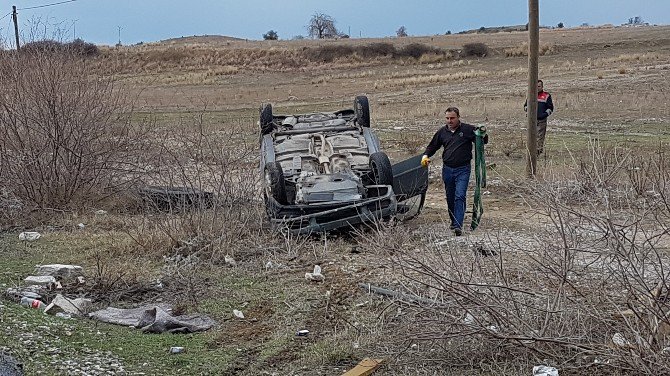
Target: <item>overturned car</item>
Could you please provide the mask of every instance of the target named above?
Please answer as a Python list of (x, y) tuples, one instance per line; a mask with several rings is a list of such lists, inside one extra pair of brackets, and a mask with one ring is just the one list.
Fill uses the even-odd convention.
[(380, 148), (380, 141), (370, 127), (370, 112), (368, 98), (364, 96), (355, 97), (353, 109), (295, 115), (274, 115), (271, 104), (263, 104), (260, 109), (260, 165), (266, 209), (272, 223), (276, 225), (285, 226), (295, 233), (322, 232), (340, 228), (394, 218), (407, 219), (418, 215), (423, 206), (428, 185), (427, 169), (421, 167), (419, 155), (392, 166), (388, 157)]

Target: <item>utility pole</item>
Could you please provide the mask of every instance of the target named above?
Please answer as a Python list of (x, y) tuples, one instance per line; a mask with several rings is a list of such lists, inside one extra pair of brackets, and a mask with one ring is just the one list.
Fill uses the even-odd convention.
[(121, 31), (122, 27), (121, 26), (117, 26), (118, 28), (118, 42), (117, 46), (121, 46), (122, 45), (121, 42)]
[(537, 110), (538, 106), (537, 97), (538, 71), (539, 35), (539, 7), (538, 0), (529, 0), (528, 5), (529, 9), (528, 24), (529, 41), (528, 66), (527, 110), (527, 164), (526, 169), (527, 177), (534, 178), (537, 172), (536, 168), (537, 164)]
[(17, 11), (16, 6), (12, 6), (13, 11), (12, 12), (12, 17), (14, 25), (16, 42), (16, 46), (17, 52), (20, 48), (19, 37), (19, 33), (17, 17)]

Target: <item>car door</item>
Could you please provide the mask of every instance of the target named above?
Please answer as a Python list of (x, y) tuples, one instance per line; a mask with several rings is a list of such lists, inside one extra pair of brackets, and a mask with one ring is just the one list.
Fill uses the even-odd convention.
[(422, 155), (418, 155), (392, 165), (393, 179), (393, 188), (398, 204), (398, 217), (401, 219), (409, 219), (419, 214), (424, 204), (426, 194), (428, 187), (428, 168), (421, 166), (421, 161)]

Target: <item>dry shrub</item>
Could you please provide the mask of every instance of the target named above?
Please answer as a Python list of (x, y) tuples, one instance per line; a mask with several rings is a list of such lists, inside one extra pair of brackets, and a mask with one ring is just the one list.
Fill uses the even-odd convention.
[(406, 78), (394, 78), (387, 80), (374, 83), (376, 88), (381, 88), (399, 87), (449, 82), (456, 81), (461, 81), (474, 78), (488, 77), (492, 75), (492, 73), (488, 71), (471, 70), (468, 71), (445, 74), (438, 75), (438, 74), (422, 76), (417, 76), (413, 75)]
[(372, 43), (368, 45), (356, 48), (356, 54), (364, 58), (373, 58), (385, 56), (394, 56), (396, 53), (396, 48), (390, 43), (384, 43), (380, 42), (378, 43)]
[(53, 53), (64, 54), (71, 54), (77, 56), (93, 57), (98, 56), (100, 52), (98, 48), (95, 44), (83, 41), (84, 40), (78, 38), (73, 41), (67, 43), (54, 40), (48, 40), (48, 39), (26, 43), (21, 48), (24, 53), (35, 54), (48, 54)]
[[(588, 176), (599, 191), (584, 200), (575, 200), (574, 182), (585, 170), (576, 165), (569, 175), (547, 171), (548, 181), (523, 184), (515, 188), (533, 211), (533, 234), (525, 235), (504, 231), (484, 237), (471, 244), (446, 240), (439, 229), (420, 241), (425, 247), (421, 250), (384, 243), (404, 276), (397, 283), (419, 298), (410, 302), (418, 308), (409, 315), (406, 331), (411, 334), (409, 340), (423, 342), (428, 346), (445, 349), (446, 362), (469, 365), (467, 359), (480, 354), (497, 354), (487, 366), (496, 369), (511, 363), (547, 364), (559, 368), (561, 373), (618, 374), (668, 374), (670, 370), (666, 352), (670, 342), (670, 276), (666, 273), (670, 259), (666, 247), (670, 240), (670, 179), (670, 169), (662, 157), (654, 158), (649, 175), (655, 195), (640, 196), (624, 182), (619, 183), (612, 176), (621, 176), (633, 167), (628, 158), (612, 157), (606, 161), (601, 160), (607, 153), (594, 145), (591, 154), (596, 157), (583, 163), (594, 167)], [(450, 341), (458, 338), (458, 345)]]
[[(142, 179), (145, 185), (167, 187), (181, 187), (192, 192), (211, 192), (211, 199), (196, 202), (180, 201), (177, 206), (161, 207), (161, 213), (150, 214), (159, 208), (152, 208), (153, 204), (160, 205), (157, 201), (146, 200), (150, 213), (144, 219), (144, 223), (130, 234), (142, 248), (160, 255), (169, 255), (175, 252), (185, 255), (194, 254), (216, 262), (223, 261), (226, 254), (237, 255), (240, 244), (256, 244), (251, 240), (262, 232), (264, 214), (260, 197), (259, 173), (255, 162), (258, 146), (249, 140), (257, 140), (255, 128), (245, 127), (240, 124), (227, 124), (222, 128), (204, 125), (205, 112), (192, 116), (185, 115), (178, 124), (159, 130), (160, 137), (153, 140), (152, 153), (149, 163), (152, 168)], [(146, 242), (142, 239), (162, 237), (169, 240), (170, 247), (153, 248), (154, 242)]]
[(407, 45), (398, 50), (397, 56), (406, 57), (411, 57), (417, 59), (421, 58), (424, 55), (445, 55), (444, 51), (438, 48), (430, 46), (423, 44), (415, 43)]
[(374, 43), (372, 44), (359, 46), (339, 45), (327, 45), (314, 48), (306, 48), (303, 52), (307, 59), (320, 62), (331, 62), (340, 59), (350, 59), (354, 55), (364, 59), (373, 59), (382, 57), (397, 58), (412, 57), (410, 58), (419, 59), (425, 55), (437, 55), (444, 56), (445, 52), (439, 48), (417, 43), (410, 44), (398, 49), (390, 43)]
[(346, 45), (326, 45), (315, 48), (306, 48), (303, 52), (306, 58), (312, 61), (323, 62), (331, 62), (337, 59), (347, 58), (354, 54), (355, 50), (352, 46)]
[(37, 208), (74, 209), (91, 203), (122, 188), (135, 164), (142, 138), (135, 133), (130, 123), (130, 108), (125, 104), (126, 94), (110, 79), (91, 75), (89, 62), (68, 50), (60, 52), (30, 49), (15, 53), (2, 54), (0, 68), (0, 104), (0, 185), (26, 204)]
[[(504, 49), (505, 57), (517, 57), (528, 56), (528, 46), (527, 42), (523, 42), (523, 43), (515, 47), (509, 48)], [(541, 44), (539, 47), (538, 52), (540, 56), (551, 54), (556, 52), (556, 47), (552, 44)]]
[(474, 57), (472, 56), (481, 57), (487, 57), (490, 53), (489, 47), (486, 44), (479, 42), (475, 43), (470, 43), (464, 44), (461, 53), (461, 57)]

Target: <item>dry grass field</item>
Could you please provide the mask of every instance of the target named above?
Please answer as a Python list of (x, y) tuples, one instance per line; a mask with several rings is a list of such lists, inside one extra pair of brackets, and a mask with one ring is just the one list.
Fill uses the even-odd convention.
[[(88, 374), (339, 375), (367, 357), (386, 359), (378, 374), (393, 375), (529, 375), (536, 364), (557, 367), (561, 374), (669, 374), (670, 292), (670, 165), (666, 157), (670, 138), (670, 26), (556, 29), (540, 31), (540, 75), (557, 108), (549, 121), (546, 151), (538, 161), (538, 179), (525, 178), (526, 32), (376, 39), (273, 41), (249, 41), (223, 37), (194, 37), (102, 50), (100, 55), (84, 62), (83, 80), (63, 74), (67, 94), (89, 92), (71, 107), (90, 109), (75, 128), (85, 137), (75, 145), (92, 144), (90, 153), (104, 152), (116, 172), (105, 180), (105, 190), (84, 182), (50, 194), (30, 168), (0, 163), (0, 287), (15, 287), (39, 263), (75, 263), (85, 267), (87, 284), (64, 292), (92, 297), (96, 306), (130, 307), (142, 303), (169, 303), (182, 312), (207, 314), (220, 324), (203, 334), (154, 335), (83, 319), (61, 320), (0, 299), (0, 349), (24, 362), (27, 374)], [(438, 166), (432, 166), (428, 198), (422, 214), (413, 220), (323, 236), (297, 237), (270, 229), (265, 218), (258, 173), (258, 107), (270, 101), (278, 114), (349, 108), (360, 93), (370, 97), (372, 124), (393, 162), (421, 153), (442, 122), (444, 108), (457, 105), (465, 122), (487, 126), (491, 141), (487, 147), (488, 181), (483, 200), (485, 212), (481, 226), (458, 239), (451, 235)], [(216, 207), (167, 214), (145, 209), (130, 192), (140, 184), (188, 186), (216, 192)], [(7, 129), (15, 117), (40, 118), (46, 114), (16, 111), (9, 105), (0, 120)], [(363, 282), (401, 293), (391, 298), (360, 289)], [(320, 264), (326, 279), (321, 283), (307, 282), (303, 274)], [(39, 103), (40, 95), (15, 97), (2, 90), (6, 103)], [(18, 233), (25, 230), (41, 231), (43, 237), (35, 243), (20, 243)], [(483, 43), (489, 48), (485, 57), (467, 54), (467, 44)], [(41, 71), (64, 72), (46, 58), (32, 61)], [(52, 185), (75, 177), (53, 172)], [(185, 354), (168, 354), (170, 346), (185, 346)], [(21, 88), (41, 87), (42, 80), (26, 81)], [(21, 147), (29, 150), (39, 139), (31, 139)], [(5, 142), (0, 150), (22, 150)], [(243, 311), (245, 319), (235, 318), (233, 309)], [(98, 177), (100, 168), (83, 171)], [(302, 329), (310, 330), (308, 336), (295, 336)], [(89, 82), (106, 82), (91, 90)], [(7, 141), (21, 133), (5, 133)]]

